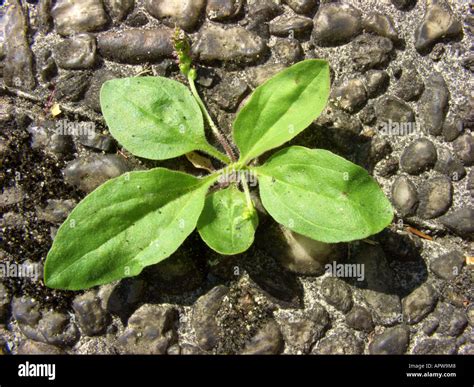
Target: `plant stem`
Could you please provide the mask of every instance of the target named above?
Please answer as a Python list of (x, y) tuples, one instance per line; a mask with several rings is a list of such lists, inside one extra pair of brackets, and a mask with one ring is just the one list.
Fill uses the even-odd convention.
[(239, 175), (241, 176), (241, 180), (245, 195), (247, 203), (247, 208), (251, 211), (253, 212), (254, 206), (253, 208), (253, 203), (251, 199), (250, 192), (245, 174), (245, 171), (244, 171)]
[(207, 145), (201, 149), (198, 149), (217, 159), (223, 163), (226, 164), (232, 163), (229, 157), (218, 150), (209, 144), (205, 144)]
[(231, 146), (223, 134), (219, 130), (207, 110), (207, 109), (198, 92), (195, 85), (194, 80), (191, 76), (188, 75), (188, 80), (192, 93), (198, 104), (213, 133), (217, 139), (224, 149), (230, 161), (235, 162), (236, 158)]

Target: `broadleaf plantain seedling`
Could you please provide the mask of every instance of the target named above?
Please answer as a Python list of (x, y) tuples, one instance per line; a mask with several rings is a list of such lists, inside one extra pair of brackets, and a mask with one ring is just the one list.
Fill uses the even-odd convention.
[[(137, 275), (146, 267), (157, 263), (172, 255), (196, 227), (204, 242), (219, 254), (229, 255), (242, 253), (252, 245), (258, 224), (258, 216), (251, 198), (248, 178), (258, 179), (261, 202), (269, 214), (279, 223), (293, 231), (322, 242), (333, 243), (362, 239), (379, 232), (392, 221), (393, 211), (389, 202), (373, 178), (362, 168), (326, 150), (292, 146), (279, 150), (262, 165), (256, 166), (254, 160), (261, 155), (286, 143), (305, 129), (321, 114), (327, 102), (330, 90), (329, 64), (323, 60), (313, 59), (301, 61), (282, 71), (255, 89), (245, 106), (238, 112), (233, 125), (233, 147), (214, 123), (195, 87), (196, 72), (189, 55), (189, 42), (177, 31), (175, 43), (181, 71), (187, 78), (190, 90), (182, 83), (162, 77), (140, 77), (116, 79), (105, 82), (100, 93), (101, 108), (110, 132), (126, 150), (139, 157), (155, 160), (162, 160), (203, 151), (225, 166), (201, 178), (163, 168), (129, 172), (106, 182), (84, 198), (76, 207), (59, 229), (46, 259), (44, 276), (46, 285), (52, 288), (78, 290)], [(218, 150), (206, 140), (203, 116), (225, 152)]]

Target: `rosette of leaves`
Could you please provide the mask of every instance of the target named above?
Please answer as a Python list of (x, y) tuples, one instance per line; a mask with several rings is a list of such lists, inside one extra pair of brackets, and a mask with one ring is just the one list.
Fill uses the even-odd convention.
[[(260, 196), (263, 206), (276, 221), (293, 231), (322, 242), (333, 243), (362, 239), (379, 232), (391, 222), (393, 213), (391, 205), (373, 178), (362, 168), (326, 150), (292, 146), (278, 150), (262, 165), (255, 165), (254, 160), (264, 153), (280, 147), (308, 127), (321, 113), (326, 105), (330, 90), (329, 67), (327, 61), (313, 59), (300, 62), (282, 71), (254, 90), (246, 105), (237, 113), (233, 126), (233, 147), (218, 130), (194, 87), (195, 70), (188, 65), (184, 72), (188, 77), (190, 89), (176, 81), (160, 77), (138, 77), (109, 80), (103, 85), (100, 96), (102, 111), (111, 133), (126, 150), (139, 157), (155, 160), (165, 160), (198, 151), (214, 157), (223, 167), (205, 176), (199, 177), (163, 168), (130, 172), (106, 182), (82, 200), (59, 229), (45, 264), (45, 282), (48, 287), (74, 290), (83, 289), (139, 274), (147, 266), (155, 264), (172, 255), (196, 227), (206, 245), (221, 254), (238, 254), (248, 249), (253, 242), (258, 223), (258, 215), (254, 209), (245, 177), (251, 174), (258, 179)], [(203, 116), (223, 146), (225, 155), (207, 141)], [(219, 180), (231, 172), (243, 178), (220, 188)], [(238, 158), (233, 155), (238, 150)]]

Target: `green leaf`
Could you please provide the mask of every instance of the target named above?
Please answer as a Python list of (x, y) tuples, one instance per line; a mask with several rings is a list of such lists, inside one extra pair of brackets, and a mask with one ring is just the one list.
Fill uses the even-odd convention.
[(390, 203), (374, 179), (362, 168), (328, 151), (319, 149), (313, 150), (297, 146), (280, 150), (262, 166), (255, 168), (259, 178), (261, 200), (265, 208), (276, 221), (296, 232), (316, 240), (328, 243), (332, 243), (362, 239), (379, 232), (392, 222), (393, 212)]
[(100, 97), (102, 112), (112, 135), (126, 149), (137, 156), (149, 159), (160, 160), (173, 158), (198, 149), (207, 149), (209, 145), (205, 137), (203, 119), (199, 106), (189, 90), (182, 84), (176, 81), (161, 77), (135, 77), (110, 80), (104, 83), (101, 90)]
[(326, 61), (313, 59), (300, 62), (280, 72), (255, 90), (248, 102), (239, 113), (234, 123), (233, 137), (241, 153), (240, 162), (245, 163), (267, 151), (281, 145), (290, 140), (310, 125), (322, 112), (329, 96), (330, 84), (329, 66)]
[(208, 196), (205, 203), (204, 209), (198, 222), (198, 231), (202, 238), (208, 246), (220, 254), (229, 255), (238, 254), (247, 250), (252, 244), (254, 240), (254, 234), (258, 224), (257, 212), (254, 212), (249, 217), (245, 195), (234, 186), (225, 189), (215, 192)]
[(170, 256), (182, 243), (194, 229), (203, 208), (207, 189), (217, 178), (198, 179), (190, 175), (161, 168), (157, 168), (147, 171), (130, 172), (106, 182), (81, 201), (59, 229), (45, 263), (45, 282), (48, 287), (72, 290), (83, 289), (139, 274), (144, 267), (157, 263)]

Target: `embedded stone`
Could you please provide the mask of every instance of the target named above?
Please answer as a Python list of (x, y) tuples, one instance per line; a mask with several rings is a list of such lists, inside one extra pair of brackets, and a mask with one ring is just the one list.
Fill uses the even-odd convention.
[(428, 180), (422, 184), (419, 191), (420, 193), (420, 202), (417, 213), (423, 219), (430, 219), (438, 217), (445, 213), (449, 208), (452, 202), (453, 189), (452, 187), (451, 180), (447, 177), (444, 176), (440, 177), (435, 177)]
[(462, 33), (462, 25), (455, 17), (447, 2), (434, 0), (428, 7), (422, 23), (417, 28), (415, 32), (415, 47), (419, 52), (423, 53), (431, 49), (435, 43), (442, 39), (456, 37)]
[(367, 15), (363, 20), (362, 24), (364, 29), (368, 32), (372, 32), (381, 36), (388, 38), (396, 43), (399, 39), (394, 23), (391, 17), (377, 12), (372, 12)]
[(257, 61), (267, 50), (267, 46), (265, 41), (257, 35), (241, 27), (234, 27), (226, 28), (215, 25), (209, 25), (201, 29), (192, 47), (193, 56), (199, 61), (206, 62), (218, 61), (227, 62), (232, 62), (244, 64), (248, 64)]
[(102, 1), (98, 0), (57, 0), (51, 11), (57, 32), (62, 35), (66, 36), (84, 32), (91, 32), (99, 30), (107, 23), (107, 17), (102, 4)]
[(205, 7), (205, 0), (147, 0), (145, 4), (146, 10), (154, 17), (161, 20), (166, 24), (172, 27), (176, 25), (186, 31), (190, 32), (194, 30)]
[(424, 138), (416, 140), (409, 145), (403, 152), (400, 159), (400, 165), (402, 169), (409, 174), (416, 175), (431, 168), (435, 165), (437, 158), (437, 152), (435, 146), (430, 140)]
[(28, 90), (32, 90), (35, 86), (36, 82), (34, 77), (33, 68), (33, 57), (28, 40), (26, 19), (24, 13), (20, 4), (17, 0), (13, 0), (7, 10), (5, 17), (6, 19), (4, 29), (4, 33), (7, 38), (5, 41), (5, 57), (3, 71), (3, 77), (7, 86)]
[(71, 38), (63, 41), (56, 45), (53, 52), (53, 57), (57, 65), (62, 68), (73, 70), (90, 68), (94, 65), (96, 58), (96, 42), (94, 37), (89, 34), (80, 34), (74, 36)]
[(99, 53), (105, 58), (116, 62), (134, 64), (144, 62), (155, 62), (165, 58), (172, 57), (173, 53), (173, 45), (172, 41), (173, 31), (167, 28), (158, 28), (156, 29), (131, 29), (118, 32), (112, 31), (100, 34), (97, 39)]
[(348, 43), (351, 39), (360, 34), (362, 30), (361, 13), (359, 10), (347, 4), (333, 3), (321, 5), (314, 18), (314, 22), (313, 39), (315, 43), (321, 46), (335, 46)]
[(409, 178), (405, 176), (399, 176), (393, 184), (392, 189), (392, 200), (394, 205), (401, 214), (403, 216), (409, 216), (414, 214), (418, 205), (418, 194), (415, 186)]

